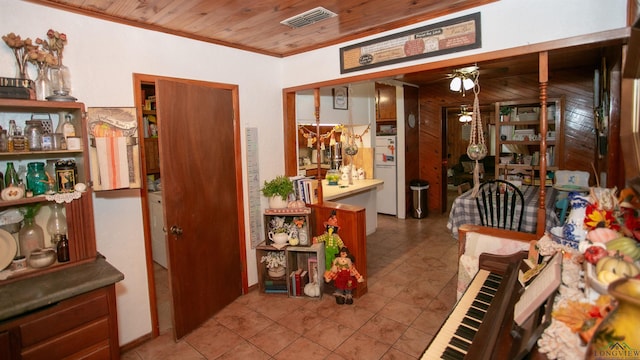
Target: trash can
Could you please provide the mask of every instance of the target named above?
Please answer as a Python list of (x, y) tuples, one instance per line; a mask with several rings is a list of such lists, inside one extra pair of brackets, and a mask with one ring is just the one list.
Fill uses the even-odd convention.
[(417, 179), (410, 182), (410, 188), (412, 191), (412, 207), (411, 211), (412, 217), (419, 219), (427, 216), (428, 210), (428, 195), (429, 183), (424, 180)]

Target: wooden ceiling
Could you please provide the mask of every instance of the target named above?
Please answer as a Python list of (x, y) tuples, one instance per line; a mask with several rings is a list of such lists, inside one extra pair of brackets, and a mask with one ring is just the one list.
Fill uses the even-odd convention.
[[(378, 0), (322, 0), (318, 1), (290, 0), (237, 1), (229, 0), (42, 0), (28, 0), (36, 3), (120, 23), (268, 55), (283, 57), (305, 52), (365, 36), (383, 32), (493, 2), (499, 0), (420, 0), (400, 1)], [(317, 7), (323, 7), (339, 16), (295, 29), (279, 23), (284, 20)]]

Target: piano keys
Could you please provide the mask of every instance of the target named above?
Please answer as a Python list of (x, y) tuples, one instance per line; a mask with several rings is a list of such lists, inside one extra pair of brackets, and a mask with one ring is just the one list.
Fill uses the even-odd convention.
[[(509, 333), (511, 321), (504, 322), (505, 317), (512, 319), (513, 299), (517, 294), (520, 287), (517, 283), (518, 271), (521, 261), (525, 255), (521, 253), (514, 255), (505, 256), (482, 254), (480, 262), (480, 269), (473, 280), (423, 354), (421, 359), (425, 360), (440, 359), (450, 360), (469, 359), (493, 359), (494, 348), (499, 337)], [(504, 354), (504, 359), (508, 358), (508, 354)]]

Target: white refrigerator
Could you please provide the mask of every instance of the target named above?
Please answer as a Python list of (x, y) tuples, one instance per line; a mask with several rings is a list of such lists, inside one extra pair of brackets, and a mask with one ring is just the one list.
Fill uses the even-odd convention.
[(375, 165), (374, 174), (375, 178), (385, 182), (377, 191), (377, 212), (392, 215), (397, 215), (397, 192), (396, 141), (396, 136), (376, 136), (375, 156), (374, 165)]

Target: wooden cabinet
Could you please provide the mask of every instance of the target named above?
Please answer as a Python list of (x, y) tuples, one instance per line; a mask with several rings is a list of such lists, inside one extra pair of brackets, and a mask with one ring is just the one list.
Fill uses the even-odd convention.
[[(59, 102), (5, 99), (0, 99), (0, 125), (4, 129), (8, 128), (9, 119), (15, 120), (17, 125), (23, 127), (25, 121), (30, 119), (35, 114), (46, 114), (51, 117), (53, 124), (48, 124), (45, 128), (49, 126), (54, 130), (60, 118), (64, 119), (64, 115), (70, 115), (77, 128), (76, 133), (82, 137), (81, 141), (82, 145), (80, 150), (61, 150), (39, 151), (5, 152), (0, 153), (0, 168), (3, 172), (8, 162), (13, 162), (16, 169), (22, 166), (26, 167), (29, 162), (53, 162), (58, 159), (73, 160), (77, 166), (76, 183), (84, 183), (90, 185), (90, 165), (88, 159), (87, 129), (84, 104), (76, 102)], [(40, 269), (29, 269), (11, 274), (8, 279), (0, 281), (0, 285), (39, 273), (49, 272), (60, 268), (67, 267), (86, 260), (95, 259), (97, 253), (94, 230), (92, 194), (91, 186), (87, 186), (87, 191), (81, 194), (80, 198), (64, 203), (67, 222), (70, 253), (70, 262), (60, 264), (56, 262), (51, 266)], [(32, 197), (14, 200), (0, 201), (0, 211), (41, 203), (45, 207), (49, 203), (44, 194)], [(40, 220), (36, 219), (38, 224), (43, 228), (45, 237), (45, 247), (52, 246), (49, 235), (46, 230), (46, 219)]]
[(160, 163), (158, 143), (158, 137), (154, 138), (145, 138), (144, 141), (145, 161), (147, 174), (160, 174)]
[(376, 104), (376, 119), (378, 122), (393, 123), (395, 124), (397, 115), (396, 96), (396, 90), (395, 86), (377, 83), (375, 84)]
[[(523, 100), (499, 102), (495, 104), (496, 144), (496, 178), (501, 178), (509, 180), (522, 180), (523, 184), (532, 185), (539, 185), (542, 179), (546, 179), (547, 185), (551, 185), (549, 177), (539, 171), (540, 157), (545, 155), (540, 152), (542, 114), (539, 100), (538, 99)], [(562, 150), (564, 107), (564, 97), (549, 98), (547, 102), (547, 124), (546, 143), (547, 173), (555, 171), (563, 165)]]
[(155, 95), (155, 84), (142, 83), (140, 90), (140, 98), (142, 102), (141, 106), (142, 110), (142, 117), (141, 122), (143, 127), (142, 136), (144, 136), (144, 160), (147, 175), (155, 175), (156, 179), (160, 174), (160, 163), (158, 141), (158, 130)]
[[(68, 283), (76, 281), (78, 275), (65, 276), (68, 272), (83, 271), (86, 266), (98, 263), (95, 235), (92, 197), (91, 166), (89, 162), (88, 128), (84, 104), (76, 102), (59, 102), (5, 99), (0, 99), (0, 126), (7, 129), (9, 118), (21, 126), (35, 114), (45, 114), (53, 120), (44, 127), (54, 129), (60, 119), (69, 114), (76, 127), (76, 135), (81, 135), (81, 148), (77, 150), (63, 150), (4, 152), (0, 153), (0, 168), (5, 169), (7, 162), (13, 162), (16, 168), (31, 162), (53, 162), (58, 159), (73, 160), (77, 167), (75, 182), (87, 184), (87, 190), (83, 194), (78, 192), (55, 195), (53, 200), (70, 200), (64, 202), (70, 258), (69, 262), (53, 264), (44, 268), (30, 268), (12, 273), (4, 280), (0, 280), (0, 293), (6, 294), (2, 310), (11, 312), (0, 325), (0, 359), (18, 359), (106, 358), (119, 359), (119, 351), (115, 292), (114, 281), (84, 290), (86, 294), (74, 296), (82, 291), (75, 287), (68, 287)], [(44, 211), (49, 203), (48, 195), (39, 195), (33, 197), (0, 201), (0, 211), (39, 204), (43, 205), (40, 211)], [(44, 231), (44, 247), (52, 247), (46, 224), (47, 215), (36, 217), (36, 222)], [(83, 284), (94, 284), (100, 281), (94, 276)], [(46, 286), (40, 285), (35, 292), (32, 283), (46, 282)], [(57, 280), (48, 281), (53, 277)]]
[(22, 359), (26, 360), (74, 358), (113, 359), (119, 359), (119, 348), (117, 332), (117, 322), (115, 300), (115, 285), (110, 285), (57, 303), (38, 311), (16, 318), (4, 323), (0, 323), (0, 359)]

